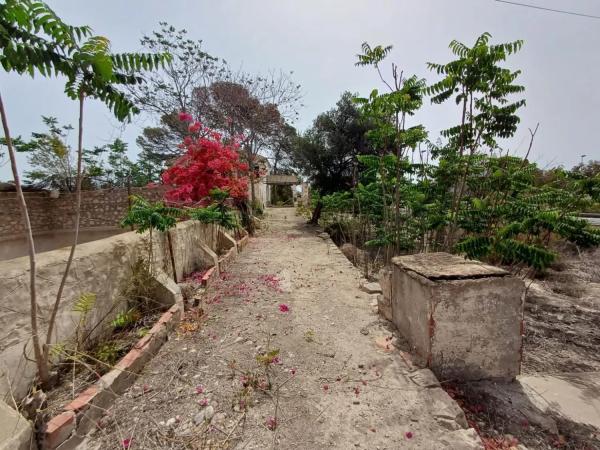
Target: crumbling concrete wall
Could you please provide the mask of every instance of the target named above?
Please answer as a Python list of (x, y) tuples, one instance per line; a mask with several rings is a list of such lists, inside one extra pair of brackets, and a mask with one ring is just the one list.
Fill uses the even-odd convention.
[(524, 283), (501, 269), (442, 253), (434, 253), (393, 258), (392, 295), (392, 318), (399, 331), (408, 339), (414, 350), (436, 374), (441, 379), (458, 379), (467, 380), (493, 378), (512, 379), (520, 372), (522, 339), (521, 332)]
[(34, 437), (33, 428), (30, 422), (20, 415), (18, 411), (14, 410), (0, 399), (0, 450), (35, 450), (37, 447)]
[[(94, 293), (96, 297), (95, 308), (88, 316), (87, 329), (95, 328), (98, 334), (102, 332), (103, 324), (108, 324), (127, 304), (122, 295), (123, 287), (131, 277), (133, 268), (139, 259), (148, 259), (148, 236), (129, 232), (123, 234), (79, 245), (77, 249), (58, 314), (53, 342), (64, 342), (72, 338), (80, 316), (72, 311), (74, 302), (84, 293)], [(31, 359), (30, 330), (29, 271), (28, 257), (23, 257), (0, 262), (0, 399), (6, 397), (11, 387), (15, 397), (20, 398), (25, 395), (35, 376), (35, 365), (23, 357), (24, 349)], [(200, 244), (215, 250), (217, 244), (216, 231), (210, 226), (194, 221), (181, 222), (171, 232), (174, 252), (175, 268), (180, 279), (191, 271), (213, 265), (214, 261), (200, 250)], [(42, 337), (45, 337), (45, 322), (49, 317), (70, 249), (65, 248), (37, 255), (37, 283), (38, 301), (42, 327)], [(172, 276), (173, 270), (168, 250), (166, 235), (154, 232), (154, 267)]]
[(392, 278), (393, 272), (391, 268), (386, 266), (379, 271), (378, 279), (382, 292), (382, 293), (377, 296), (378, 310), (379, 314), (387, 320), (393, 321), (392, 299), (393, 297), (393, 283)]

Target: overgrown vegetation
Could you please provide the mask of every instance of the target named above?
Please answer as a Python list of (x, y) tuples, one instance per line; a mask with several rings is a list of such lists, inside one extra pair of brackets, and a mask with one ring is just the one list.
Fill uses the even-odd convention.
[(151, 202), (140, 196), (132, 196), (131, 199), (132, 204), (127, 214), (121, 222), (121, 227), (134, 227), (137, 233), (149, 232), (148, 253), (148, 272), (153, 274), (154, 260), (154, 240), (153, 235), (155, 231), (165, 232), (168, 240), (169, 252), (173, 269), (173, 273), (176, 278), (176, 274), (171, 237), (168, 230), (176, 225), (177, 218), (181, 216), (182, 211), (178, 208), (165, 205), (163, 202)]
[(13, 144), (10, 132), (7, 113), (0, 96), (0, 112), (4, 134), (4, 142), (8, 151), (17, 197), (26, 231), (30, 266), (30, 285), (32, 342), (39, 378), (43, 386), (50, 385), (49, 354), (57, 314), (62, 298), (62, 294), (78, 241), (83, 167), (83, 121), (84, 103), (86, 98), (98, 99), (107, 106), (118, 120), (122, 121), (139, 111), (119, 88), (123, 86), (134, 85), (142, 82), (139, 72), (156, 68), (169, 58), (168, 54), (111, 53), (110, 40), (101, 36), (93, 36), (88, 26), (77, 27), (66, 24), (44, 2), (29, 0), (8, 0), (0, 5), (0, 64), (5, 71), (33, 76), (37, 73), (42, 76), (62, 75), (66, 78), (65, 91), (68, 97), (78, 102), (78, 137), (75, 182), (76, 198), (74, 204), (75, 218), (73, 243), (49, 318), (45, 341), (41, 342), (37, 310), (35, 248), (27, 206), (22, 191)]
[[(455, 40), (449, 45), (455, 59), (443, 64), (429, 63), (428, 67), (443, 78), (429, 86), (416, 76), (406, 76), (392, 63), (392, 80), (384, 79), (380, 66), (392, 48), (364, 44), (356, 65), (375, 67), (387, 90), (381, 94), (376, 88), (367, 98), (354, 99), (359, 106), (371, 153), (358, 155), (354, 160), (357, 174), (351, 188), (338, 184), (338, 191), (322, 197), (316, 204), (315, 211), (322, 206), (328, 223), (334, 222), (350, 236), (349, 241), (380, 250), (384, 262), (396, 254), (429, 251), (450, 251), (519, 269), (529, 268), (540, 272), (557, 259), (550, 246), (554, 240), (561, 239), (583, 247), (600, 245), (600, 230), (590, 227), (577, 213), (594, 207), (599, 201), (600, 177), (581, 168), (573, 171), (558, 169), (546, 173), (528, 160), (529, 150), (523, 158), (512, 155), (503, 147), (516, 132), (520, 119), (517, 112), (525, 105), (524, 87), (515, 83), (521, 72), (502, 67), (502, 63), (522, 47), (522, 40), (504, 44), (492, 44), (490, 35), (484, 32), (471, 48)], [(460, 123), (441, 132), (441, 139), (433, 144), (422, 125), (409, 122), (428, 95), (434, 105), (452, 101), (457, 105)], [(313, 154), (322, 154), (328, 142), (315, 145)], [(313, 178), (328, 173), (313, 164)], [(530, 151), (538, 127), (531, 131)]]

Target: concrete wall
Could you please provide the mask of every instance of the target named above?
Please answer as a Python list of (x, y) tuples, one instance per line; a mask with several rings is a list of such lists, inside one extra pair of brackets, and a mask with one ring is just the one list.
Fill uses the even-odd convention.
[[(493, 267), (445, 254), (429, 254), (394, 258), (391, 293), (392, 297), (391, 308), (394, 323), (426, 365), (441, 379), (473, 380), (490, 378), (512, 379), (520, 373), (522, 338), (521, 333), (524, 285), (523, 281)], [(414, 270), (422, 270), (433, 275), (426, 277)], [(431, 257), (431, 265), (426, 261)]]
[[(54, 342), (64, 342), (72, 337), (80, 316), (72, 311), (73, 303), (84, 293), (93, 292), (97, 297), (94, 311), (90, 314), (86, 328), (91, 329), (98, 324), (109, 324), (116, 314), (125, 307), (125, 300), (121, 294), (124, 285), (130, 278), (134, 264), (141, 258), (147, 258), (148, 236), (130, 232), (78, 246), (68, 281), (65, 288), (54, 337)], [(35, 372), (34, 365), (23, 358), (23, 348), (30, 340), (29, 275), (28, 257), (24, 257), (0, 262), (0, 399), (6, 396), (11, 385), (16, 398), (24, 397), (34, 378)], [(209, 226), (193, 221), (181, 222), (171, 232), (175, 258), (175, 267), (179, 279), (190, 272), (213, 264), (207, 259), (205, 252), (200, 251), (200, 243), (215, 250), (217, 233)], [(41, 322), (48, 318), (68, 255), (68, 248), (38, 254), (38, 275), (36, 284), (40, 309)], [(172, 275), (173, 270), (169, 256), (166, 236), (158, 232), (154, 237), (155, 268)], [(27, 345), (27, 353), (31, 356), (31, 345)], [(103, 327), (98, 326), (96, 333), (100, 333)]]
[[(271, 200), (271, 191), (270, 186), (265, 183), (265, 177), (262, 177), (254, 183), (255, 191), (255, 199), (257, 203), (261, 206), (263, 210), (270, 204)], [(250, 201), (252, 198), (252, 192), (249, 187), (248, 198)]]
[(409, 340), (413, 351), (425, 361), (430, 357), (431, 345), (429, 325), (430, 315), (432, 308), (434, 283), (413, 272), (400, 270), (395, 266), (392, 277), (392, 288), (393, 296), (391, 308), (392, 312), (392, 321), (403, 335)]
[[(50, 198), (49, 192), (36, 192), (34, 193), (25, 193), (25, 196), (34, 233), (56, 230), (70, 230), (74, 228), (74, 207), (75, 193), (60, 193), (59, 198)], [(82, 191), (81, 228), (116, 227), (127, 212), (128, 206), (128, 192), (126, 188)], [(11, 192), (0, 192), (0, 240), (22, 235), (24, 231), (22, 220), (15, 193)], [(166, 189), (163, 185), (156, 188), (131, 188), (131, 194), (140, 195), (153, 201), (161, 200)]]
[(478, 379), (495, 378), (511, 380), (515, 378), (520, 372), (522, 338), (521, 334), (523, 282), (519, 279), (509, 276), (463, 280), (453, 280), (440, 283), (433, 292), (434, 297), (433, 330), (431, 353), (431, 369), (443, 379)]

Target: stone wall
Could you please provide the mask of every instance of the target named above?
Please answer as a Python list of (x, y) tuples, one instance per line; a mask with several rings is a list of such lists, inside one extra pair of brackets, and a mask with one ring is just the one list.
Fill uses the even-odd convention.
[[(63, 299), (58, 315), (54, 342), (66, 342), (72, 337), (80, 316), (73, 312), (73, 303), (84, 293), (94, 293), (96, 297), (95, 308), (89, 316), (86, 328), (101, 333), (115, 316), (127, 306), (122, 294), (124, 284), (130, 280), (134, 264), (148, 255), (148, 236), (129, 232), (79, 245), (64, 292)], [(23, 397), (34, 379), (35, 371), (34, 364), (23, 357), (24, 349), (31, 359), (29, 300), (29, 269), (27, 256), (0, 262), (0, 399), (7, 396), (11, 386), (16, 399)], [(218, 233), (210, 226), (194, 221), (180, 222), (170, 231), (174, 250), (175, 267), (179, 280), (193, 271), (208, 267), (214, 264), (199, 247), (204, 246), (216, 251)], [(38, 254), (37, 259), (38, 274), (36, 283), (42, 328), (50, 313), (69, 251), (65, 248)], [(166, 234), (154, 232), (154, 267), (172, 276), (173, 269), (169, 255)], [(43, 328), (41, 336), (46, 337)]]
[[(50, 198), (48, 191), (31, 193), (27, 192), (25, 196), (34, 233), (58, 230), (70, 230), (74, 228), (74, 213), (75, 193), (60, 193), (59, 198)], [(128, 190), (124, 188), (82, 191), (81, 217), (81, 228), (117, 227), (128, 210)], [(15, 192), (0, 192), (0, 239), (9, 239), (23, 234), (24, 228)], [(132, 188), (130, 192), (134, 195), (139, 195), (153, 201), (162, 199), (166, 187), (160, 186), (155, 188)]]
[[(0, 223), (0, 239), (9, 238), (16, 235), (22, 234), (24, 229), (20, 210), (15, 193), (0, 192)], [(47, 192), (41, 192), (39, 193), (25, 193), (26, 200), (29, 210), (30, 219), (34, 233), (53, 230), (51, 201)]]

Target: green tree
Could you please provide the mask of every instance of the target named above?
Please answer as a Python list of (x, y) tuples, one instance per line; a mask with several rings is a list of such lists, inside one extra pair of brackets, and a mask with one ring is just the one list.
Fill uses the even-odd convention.
[(56, 316), (78, 239), (81, 197), (83, 146), (83, 111), (85, 98), (96, 98), (108, 106), (119, 120), (125, 120), (138, 110), (117, 86), (140, 83), (142, 80), (137, 71), (155, 68), (164, 61), (167, 55), (135, 54), (131, 53), (115, 54), (110, 53), (110, 42), (105, 37), (91, 36), (90, 27), (75, 27), (65, 24), (45, 3), (31, 0), (8, 0), (0, 6), (0, 63), (5, 70), (33, 76), (36, 72), (45, 76), (61, 74), (67, 78), (65, 90), (68, 96), (79, 103), (75, 215), (75, 227), (74, 240), (49, 322), (45, 344), (40, 346), (37, 312), (37, 298), (35, 288), (35, 248), (26, 204), (22, 191), (5, 109), (0, 95), (0, 113), (12, 171), (26, 231), (30, 261), (30, 280), (32, 339), (39, 376), (43, 385), (47, 385), (50, 379), (48, 364), (49, 352)]
[(44, 356), (47, 364), (56, 318), (78, 241), (81, 207), (81, 196), (83, 176), (83, 159), (84, 155), (83, 140), (84, 103), (86, 98), (90, 98), (99, 100), (112, 111), (115, 117), (120, 121), (128, 120), (133, 114), (137, 114), (139, 110), (120, 88), (143, 83), (141, 72), (154, 70), (170, 59), (170, 54), (112, 53), (109, 39), (99, 36), (93, 36), (88, 39), (73, 52), (71, 69), (65, 73), (67, 80), (65, 91), (70, 98), (78, 101), (79, 110), (76, 187), (74, 236), (72, 245), (48, 324), (48, 328), (44, 352)]
[(174, 263), (174, 255), (170, 235), (167, 231), (176, 225), (177, 218), (181, 216), (182, 211), (177, 208), (167, 206), (162, 202), (151, 202), (139, 196), (131, 196), (131, 206), (127, 214), (121, 222), (121, 227), (134, 227), (137, 233), (149, 232), (149, 237), (148, 252), (149, 250), (148, 265), (149, 269), (153, 270), (154, 255), (153, 248), (153, 231), (165, 232), (167, 235), (170, 255), (173, 266), (173, 273), (176, 281), (176, 271)]
[[(6, 0), (0, 7), (0, 63), (5, 71), (33, 75), (37, 72), (43, 75), (71, 73), (73, 67), (71, 56), (76, 51), (79, 40), (91, 33), (89, 27), (74, 27), (66, 24), (43, 2), (27, 0)], [(18, 200), (26, 232), (30, 267), (30, 308), (32, 343), (39, 376), (43, 384), (47, 384), (50, 379), (47, 358), (40, 342), (38, 323), (38, 310), (36, 288), (36, 265), (35, 248), (27, 206), (23, 193), (5, 107), (0, 94), (0, 114)]]
[(451, 99), (460, 107), (460, 124), (443, 131), (442, 136), (448, 140), (446, 145), (434, 151), (447, 161), (452, 170), (448, 175), (452, 184), (452, 198), (450, 206), (449, 225), (445, 240), (446, 247), (451, 247), (456, 239), (456, 227), (473, 158), (478, 152), (486, 151), (492, 154), (500, 149), (498, 139), (512, 138), (520, 121), (517, 111), (526, 104), (524, 99), (511, 100), (512, 95), (523, 93), (524, 87), (514, 83), (521, 73), (499, 66), (509, 56), (519, 51), (524, 43), (520, 40), (502, 44), (490, 44), (491, 35), (485, 32), (477, 39), (471, 48), (458, 41), (452, 41), (449, 46), (452, 52), (458, 58), (445, 64), (428, 63), (428, 68), (444, 78), (428, 87), (427, 92), (432, 95), (431, 101), (435, 104), (440, 104)]
[(56, 189), (73, 193), (76, 189), (76, 177), (75, 158), (71, 149), (67, 142), (68, 134), (74, 128), (69, 125), (60, 125), (56, 118), (42, 116), (42, 120), (48, 129), (46, 132), (32, 133), (31, 141), (25, 141), (20, 137), (13, 139), (13, 145), (17, 152), (27, 153), (27, 162), (33, 169), (25, 172), (26, 182), (41, 188)]
[[(337, 102), (335, 108), (321, 114), (315, 119), (311, 128), (297, 138), (289, 150), (292, 164), (305, 176), (310, 180), (312, 187), (322, 195), (326, 195), (341, 190), (350, 189), (355, 183), (358, 164), (357, 155), (372, 153), (373, 150), (366, 141), (365, 134), (371, 127), (362, 120), (360, 112), (353, 100), (353, 95), (346, 91)], [(317, 223), (323, 206), (322, 201), (318, 200), (311, 219), (311, 223)]]
[(126, 187), (133, 186), (137, 187), (144, 186), (152, 182), (155, 178), (151, 167), (143, 160), (132, 161), (128, 156), (128, 144), (117, 137), (113, 142), (99, 147), (95, 147), (93, 150), (84, 152), (84, 160), (86, 167), (86, 173), (93, 185), (101, 188)]
[(379, 186), (381, 190), (382, 208), (382, 219), (377, 225), (379, 229), (378, 237), (370, 242), (386, 247), (387, 258), (391, 256), (392, 251), (398, 252), (407, 245), (406, 241), (407, 227), (411, 224), (406, 219), (406, 210), (410, 206), (406, 199), (411, 197), (408, 193), (411, 189), (413, 161), (409, 163), (408, 156), (409, 150), (414, 161), (414, 154), (418, 147), (428, 136), (424, 128), (421, 124), (407, 126), (407, 119), (422, 107), (425, 81), (415, 76), (407, 77), (392, 62), (392, 79), (388, 82), (381, 73), (380, 65), (392, 49), (392, 46), (377, 46), (373, 48), (366, 42), (362, 45), (363, 53), (358, 55), (357, 66), (373, 66), (389, 92), (380, 93), (377, 89), (373, 90), (368, 98), (357, 98), (356, 102), (361, 105), (361, 112), (374, 126), (367, 134), (370, 141), (379, 151), (382, 156), (377, 160), (363, 160), (371, 165), (378, 163)]
[[(493, 45), (487, 33), (478, 38), (472, 49), (455, 41), (449, 46), (459, 58), (445, 65), (430, 64), (431, 68), (444, 75), (441, 81), (428, 88), (415, 77), (405, 78), (392, 64), (392, 80), (387, 82), (379, 66), (392, 47), (363, 45), (358, 65), (373, 65), (387, 88), (384, 94), (374, 90), (368, 98), (358, 99), (362, 113), (374, 126), (366, 133), (377, 154), (359, 156), (359, 181), (352, 190), (339, 191), (322, 198), (326, 212), (339, 222), (345, 233), (360, 243), (391, 248), (395, 254), (440, 249), (462, 253), (468, 257), (484, 259), (493, 263), (511, 266), (515, 270), (543, 271), (558, 256), (550, 249), (553, 240), (563, 240), (581, 247), (600, 245), (600, 233), (577, 216), (579, 211), (589, 208), (600, 197), (600, 177), (586, 175), (585, 169), (570, 171), (559, 168), (543, 172), (527, 160), (537, 129), (531, 131), (531, 141), (525, 158), (512, 157), (500, 147), (501, 140), (513, 137), (519, 122), (518, 112), (525, 100), (512, 98), (524, 91), (515, 81), (520, 72), (501, 68), (499, 64), (521, 47), (521, 42)], [(424, 158), (419, 146), (426, 136), (421, 125), (406, 126), (404, 121), (421, 106), (424, 91), (431, 93), (434, 105), (453, 98), (460, 107), (461, 123), (441, 133), (446, 143), (430, 144)]]

